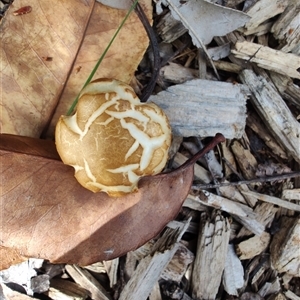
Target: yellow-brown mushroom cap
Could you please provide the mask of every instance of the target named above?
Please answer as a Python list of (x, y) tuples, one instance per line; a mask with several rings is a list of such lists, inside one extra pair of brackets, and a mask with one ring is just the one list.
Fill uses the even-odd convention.
[(63, 162), (74, 167), (76, 178), (81, 185), (94, 192), (104, 191), (112, 196), (118, 196), (136, 190), (139, 177), (158, 174), (164, 167), (168, 157), (168, 151), (171, 141), (171, 129), (167, 118), (163, 111), (155, 104), (141, 103), (131, 87), (124, 83), (113, 79), (99, 79), (92, 82), (81, 92), (75, 114), (71, 116), (61, 116), (56, 126), (55, 137), (57, 150)]

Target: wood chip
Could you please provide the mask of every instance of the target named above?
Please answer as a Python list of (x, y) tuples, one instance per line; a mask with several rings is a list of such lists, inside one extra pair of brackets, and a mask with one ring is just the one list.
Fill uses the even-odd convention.
[(284, 293), (287, 298), (293, 300), (300, 300), (300, 297), (296, 295), (296, 294), (289, 290)]
[(154, 245), (152, 249), (152, 253), (143, 258), (140, 262), (134, 274), (125, 286), (120, 295), (119, 300), (141, 300), (145, 299), (146, 300), (156, 283), (162, 271), (168, 264), (177, 250), (179, 246), (179, 241), (189, 225), (189, 221), (184, 224), (182, 222), (181, 227), (177, 227), (175, 230), (171, 229), (167, 229), (163, 235)]
[(261, 68), (277, 72), (280, 74), (287, 75), (291, 77), (300, 79), (300, 74), (297, 70), (300, 66), (300, 57), (294, 54), (287, 53), (254, 43), (245, 41), (243, 42), (237, 42), (234, 47), (232, 53), (238, 58), (246, 60), (249, 62), (254, 62)]
[(83, 288), (89, 291), (92, 298), (92, 299), (97, 300), (110, 300), (111, 298), (110, 296), (97, 280), (86, 270), (78, 266), (74, 265), (66, 265), (66, 270), (75, 282), (77, 283)]
[(275, 155), (277, 155), (281, 158), (283, 159), (287, 159), (287, 156), (285, 152), (282, 148), (277, 142), (274, 138), (269, 132), (261, 120), (260, 120), (258, 115), (252, 112), (248, 114), (247, 121), (247, 126), (248, 126), (262, 139)]
[(153, 102), (160, 106), (164, 111), (168, 117), (172, 128), (173, 134), (184, 136), (201, 136), (199, 137), (213, 136), (219, 131), (228, 139), (241, 137), (244, 131), (246, 116), (246, 109), (245, 105), (246, 97), (242, 85), (234, 85), (230, 83), (196, 79), (186, 82), (182, 84), (169, 87), (168, 89), (150, 97), (148, 101)]
[(293, 218), (285, 217), (282, 218), (282, 225), (280, 230), (274, 236), (270, 246), (271, 260), (272, 264), (276, 270), (280, 273), (285, 272), (295, 276), (300, 277), (300, 253), (299, 249), (300, 241), (300, 217), (298, 216), (297, 218)]
[[(199, 180), (203, 182), (204, 183), (209, 183), (211, 182), (211, 178), (210, 174), (206, 169), (201, 166), (197, 164), (195, 164), (194, 167), (194, 175), (196, 180)], [(184, 162), (188, 160), (189, 159), (179, 152), (178, 151), (174, 158), (173, 165), (174, 168), (176, 168), (183, 164)]]
[(187, 270), (188, 266), (192, 263), (194, 259), (194, 255), (187, 247), (180, 243), (176, 252), (172, 259), (165, 269), (163, 271), (161, 275), (162, 279), (167, 280), (180, 283), (180, 282), (184, 275)]
[(283, 190), (282, 194), (282, 198), (286, 200), (298, 200), (299, 202), (300, 198), (300, 188), (296, 189), (287, 189)]
[(289, 202), (276, 197), (270, 196), (263, 194), (258, 193), (250, 191), (248, 192), (241, 192), (246, 195), (250, 195), (256, 197), (258, 200), (274, 204), (291, 210), (300, 211), (300, 205)]
[(201, 216), (197, 247), (197, 251), (192, 274), (191, 291), (192, 289), (192, 297), (198, 299), (214, 299), (219, 289), (225, 264), (230, 234), (230, 227), (229, 220), (218, 213), (211, 220), (204, 212)]
[(269, 245), (271, 239), (271, 235), (267, 232), (263, 232), (260, 236), (256, 235), (236, 245), (237, 252), (240, 260), (244, 260), (253, 258), (253, 257), (258, 255), (265, 251)]
[(255, 4), (250, 7), (250, 8), (246, 10), (246, 12), (251, 18), (247, 23), (245, 26), (248, 30), (250, 30), (260, 25), (260, 24), (276, 15), (283, 12), (288, 5), (289, 0), (261, 0), (259, 1), (253, 3)]
[(56, 300), (84, 300), (88, 298), (90, 293), (85, 289), (81, 287), (80, 286), (80, 285), (70, 281), (59, 279), (52, 279), (51, 281), (51, 285), (47, 294), (51, 299)]
[(238, 290), (242, 288), (244, 284), (244, 270), (240, 260), (239, 259), (236, 254), (234, 249), (234, 245), (230, 244), (228, 247), (228, 251), (226, 259), (224, 273), (223, 278), (223, 282), (224, 288), (229, 295), (233, 295), (238, 296)]
[(255, 172), (257, 168), (257, 162), (255, 158), (249, 149), (245, 149), (240, 142), (236, 140), (237, 141), (234, 141), (231, 147), (232, 150), (234, 154), (238, 164), (245, 179), (251, 179), (255, 177)]
[(253, 104), (258, 111), (265, 124), (276, 139), (287, 152), (287, 154), (292, 156), (297, 162), (300, 162), (300, 149), (299, 145), (300, 141), (300, 125), (291, 112), (277, 91), (266, 79), (261, 76), (257, 76), (252, 70), (245, 70), (240, 73), (240, 77), (243, 83), (245, 83), (249, 88), (253, 95), (251, 99)]
[(300, 39), (300, 28), (299, 24), (300, 12), (300, 6), (299, 1), (287, 1), (289, 2), (288, 6), (285, 10), (280, 16), (274, 23), (271, 29), (271, 31), (276, 39), (280, 40), (280, 49), (285, 52), (292, 52), (296, 54), (300, 54), (300, 49), (299, 45)]
[(199, 201), (202, 204), (219, 209), (220, 209), (229, 213), (237, 220), (253, 233), (260, 235), (264, 230), (264, 226), (260, 222), (256, 220), (256, 216), (252, 209), (249, 207), (240, 203), (236, 202), (220, 196), (215, 195), (204, 190), (202, 194), (201, 192), (198, 196), (189, 195), (189, 198), (193, 198), (195, 201)]

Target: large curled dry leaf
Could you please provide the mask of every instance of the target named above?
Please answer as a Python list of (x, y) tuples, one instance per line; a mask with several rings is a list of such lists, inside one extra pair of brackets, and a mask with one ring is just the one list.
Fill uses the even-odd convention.
[[(2, 99), (1, 132), (39, 137), (54, 110), (59, 98), (70, 69), (79, 47), (88, 21), (93, 8), (94, 0), (79, 0), (75, 1), (71, 0), (60, 1), (54, 5), (46, 0), (31, 0), (25, 1), (15, 0), (2, 21), (0, 30), (1, 46), (0, 64), (1, 66), (0, 73), (2, 85)], [(15, 16), (13, 12), (25, 6), (31, 6), (31, 13)]]
[[(93, 0), (68, 0), (60, 1), (54, 5), (50, 0), (15, 0), (7, 12), (0, 25), (1, 50), (0, 61), (0, 79), (2, 83), (2, 95), (1, 100), (2, 110), (0, 132), (5, 133), (16, 134), (34, 137), (40, 137), (41, 133), (46, 131), (46, 127), (50, 122), (50, 127), (47, 132), (48, 137), (53, 138), (55, 125), (60, 115), (66, 113), (85, 82), (88, 76), (111, 39), (127, 12), (127, 11), (107, 7)], [(149, 44), (147, 35), (137, 15), (132, 13), (120, 32), (107, 54), (95, 76), (113, 78), (129, 83)], [(152, 15), (151, 0), (140, 0), (142, 6), (150, 20)], [(14, 15), (14, 11), (25, 6), (31, 6), (31, 12), (18, 16)]]
[[(74, 177), (72, 168), (63, 164), (58, 158), (54, 143), (49, 141), (9, 135), (0, 135), (1, 173), (2, 182), (1, 207), (2, 211), (1, 230), (2, 253), (6, 247), (10, 252), (16, 252), (16, 256), (31, 257), (38, 257), (47, 259), (55, 263), (74, 263), (85, 265), (102, 260), (110, 260), (138, 247), (159, 233), (170, 220), (174, 219), (178, 212), (189, 191), (194, 175), (193, 166), (199, 156), (211, 149), (219, 142), (224, 140), (223, 135), (218, 135), (198, 155), (173, 172), (154, 176), (144, 177), (140, 180), (138, 191), (119, 198), (111, 198), (105, 193), (93, 193), (83, 188)], [(1, 269), (9, 266), (6, 260), (6, 265), (0, 265)]]

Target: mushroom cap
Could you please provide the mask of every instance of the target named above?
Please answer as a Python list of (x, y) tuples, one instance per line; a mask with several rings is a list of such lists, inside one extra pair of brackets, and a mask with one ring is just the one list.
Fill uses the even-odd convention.
[(137, 183), (142, 176), (159, 174), (167, 162), (169, 147), (171, 143), (171, 128), (167, 118), (161, 108), (154, 104), (142, 103), (129, 85), (114, 79), (97, 79), (84, 88), (80, 95), (75, 113), (71, 116), (61, 116), (56, 126), (55, 139), (57, 150), (63, 162), (75, 168), (75, 177), (82, 186), (94, 192), (104, 191), (111, 196), (120, 196), (137, 190)]

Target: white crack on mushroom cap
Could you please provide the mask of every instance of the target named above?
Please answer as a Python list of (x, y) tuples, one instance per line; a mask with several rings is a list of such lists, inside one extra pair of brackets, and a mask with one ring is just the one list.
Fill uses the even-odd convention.
[(71, 116), (61, 116), (56, 126), (55, 137), (57, 150), (63, 162), (74, 167), (76, 178), (81, 185), (94, 192), (104, 191), (111, 196), (119, 196), (136, 190), (139, 178), (148, 175), (155, 175), (162, 171), (167, 161), (168, 151), (171, 141), (171, 129), (167, 118), (163, 111), (155, 104), (141, 103), (131, 87), (124, 83), (113, 79), (99, 79), (92, 82), (81, 92), (75, 114)]

